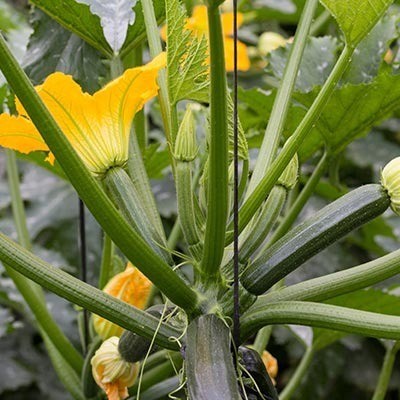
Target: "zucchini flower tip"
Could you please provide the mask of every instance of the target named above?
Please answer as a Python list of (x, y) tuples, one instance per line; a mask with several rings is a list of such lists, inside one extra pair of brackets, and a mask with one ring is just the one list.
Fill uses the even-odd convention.
[(381, 173), (381, 184), (387, 191), (391, 201), (391, 207), (394, 212), (398, 215), (400, 215), (400, 156), (390, 161), (383, 169)]

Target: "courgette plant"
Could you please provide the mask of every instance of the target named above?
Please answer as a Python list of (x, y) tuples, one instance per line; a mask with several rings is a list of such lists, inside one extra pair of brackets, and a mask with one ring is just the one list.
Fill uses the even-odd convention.
[[(110, 42), (101, 32), (100, 23), (85, 1), (33, 0), (34, 4), (107, 56), (114, 81), (92, 96), (84, 95), (67, 77), (55, 74), (36, 90), (8, 48), (4, 37), (0, 37), (0, 68), (17, 99), (17, 116), (0, 116), (0, 145), (27, 153), (36, 150), (47, 151), (49, 160), (58, 166), (105, 233), (99, 289), (92, 286), (43, 261), (31, 251), (20, 192), (15, 154), (7, 149), (8, 174), (19, 244), (0, 233), (0, 259), (31, 309), (59, 377), (75, 400), (102, 396), (91, 374), (112, 399), (125, 398), (128, 385), (132, 399), (159, 399), (173, 392), (180, 398), (200, 399), (288, 399), (293, 394), (312, 355), (306, 359), (279, 397), (261, 359), (274, 324), (296, 324), (396, 341), (400, 340), (400, 317), (328, 304), (327, 300), (363, 289), (395, 275), (400, 271), (399, 250), (365, 264), (286, 287), (285, 277), (322, 250), (391, 208), (397, 214), (400, 209), (400, 161), (396, 158), (383, 169), (381, 182), (361, 186), (332, 202), (310, 218), (291, 228), (338, 150), (327, 138), (320, 161), (300, 193), (292, 192), (298, 181), (300, 147), (313, 129), (352, 62), (355, 52), (387, 11), (393, 0), (321, 0), (325, 16), (333, 15), (343, 36), (344, 47), (333, 69), (288, 139), (284, 132), (292, 102), (296, 101), (295, 86), (319, 0), (306, 1), (272, 108), (254, 168), (249, 175), (249, 153), (242, 122), (237, 119), (236, 95), (229, 90), (227, 75), (230, 36), (223, 29), (220, 0), (205, 0), (202, 8), (209, 37), (193, 34), (188, 27), (187, 14), (179, 0), (154, 1), (142, 0), (134, 8), (137, 20), (121, 40)], [(171, 170), (176, 187), (178, 215), (172, 235), (167, 239), (143, 161), (148, 143), (143, 113), (139, 112), (145, 101), (157, 94)], [(47, 311), (42, 287), (95, 314), (94, 326), (108, 326), (106, 335), (114, 338), (97, 352), (103, 338), (91, 334), (88, 352), (84, 355), (71, 344)], [(116, 248), (153, 284), (152, 295), (162, 300), (162, 304), (133, 306), (109, 294), (107, 288), (114, 287), (113, 257)], [(374, 399), (384, 399), (398, 344), (389, 348)], [(199, 138), (196, 132), (200, 114), (206, 113), (207, 135)], [(147, 41), (152, 61), (141, 68), (142, 49)], [(166, 50), (164, 54), (158, 24), (165, 17)], [(125, 68), (122, 61), (133, 50), (136, 68)], [(73, 19), (78, 10), (90, 22), (83, 27)], [(183, 253), (174, 250), (181, 232), (185, 244)], [(73, 93), (67, 106), (63, 101), (70, 89)], [(234, 266), (239, 269), (239, 282), (235, 282)], [(133, 269), (126, 269), (126, 275), (133, 279)], [(239, 206), (236, 220), (234, 203)], [(129, 87), (138, 84), (133, 94)], [(234, 324), (238, 335), (233, 340)], [(109, 7), (118, 7), (112, 0)]]

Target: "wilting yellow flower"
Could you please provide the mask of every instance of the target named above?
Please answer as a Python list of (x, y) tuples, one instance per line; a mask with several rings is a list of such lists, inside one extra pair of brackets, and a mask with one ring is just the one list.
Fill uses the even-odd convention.
[(275, 385), (275, 378), (277, 377), (278, 371), (278, 363), (276, 358), (271, 355), (268, 351), (264, 351), (263, 350), (262, 359), (267, 371), (273, 382)]
[(282, 47), (286, 45), (288, 41), (282, 36), (280, 34), (273, 32), (264, 32), (259, 38), (258, 45), (258, 49), (259, 53), (261, 56), (265, 56), (274, 50), (280, 47)]
[(138, 375), (139, 367), (138, 363), (133, 364), (123, 360), (118, 350), (119, 337), (112, 337), (103, 342), (91, 360), (92, 370), (93, 376), (96, 382), (106, 393), (109, 400), (118, 400), (127, 398), (129, 396), (127, 388), (133, 385)]
[[(132, 264), (128, 263), (126, 269), (112, 278), (103, 289), (104, 292), (140, 309), (144, 309), (147, 303), (151, 291), (152, 283), (136, 268)], [(93, 315), (93, 322), (95, 330), (100, 337), (104, 340), (113, 336), (120, 337), (124, 329), (98, 315)]]
[[(103, 88), (92, 95), (83, 92), (80, 86), (75, 82), (71, 76), (58, 72), (51, 74), (42, 85), (36, 87), (37, 92), (74, 148), (92, 173), (101, 176), (111, 167), (124, 165), (128, 157), (128, 147), (130, 128), (133, 117), (144, 106), (145, 102), (154, 97), (158, 91), (156, 79), (158, 71), (166, 65), (166, 54), (162, 53), (146, 65), (126, 70), (123, 75), (108, 84)], [(0, 145), (9, 148), (25, 153), (29, 153), (33, 151), (50, 151), (37, 129), (18, 100), (17, 109), (19, 116), (11, 116), (7, 114), (0, 114)], [(54, 160), (50, 154), (49, 161)]]
[[(233, 18), (234, 14), (231, 12), (226, 12), (221, 15), (223, 29), (224, 39), (225, 62), (227, 71), (234, 71), (234, 51), (233, 28)], [(187, 21), (185, 27), (200, 38), (204, 35), (208, 36), (208, 28), (207, 7), (200, 5), (194, 7), (192, 15)], [(238, 70), (245, 71), (250, 70), (250, 60), (247, 52), (247, 48), (245, 44), (239, 41), (237, 42), (238, 49)], [(243, 14), (238, 13), (237, 18), (238, 28), (243, 24)], [(164, 41), (166, 40), (166, 26), (161, 31), (161, 35)], [(209, 59), (207, 61), (209, 64)]]

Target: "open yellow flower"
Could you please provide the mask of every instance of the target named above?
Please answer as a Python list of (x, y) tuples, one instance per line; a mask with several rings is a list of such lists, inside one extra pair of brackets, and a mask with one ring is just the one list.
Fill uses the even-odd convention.
[[(229, 71), (234, 71), (234, 51), (233, 28), (233, 18), (234, 16), (232, 12), (226, 12), (221, 14), (224, 38), (224, 46), (226, 70)], [(208, 27), (207, 8), (206, 6), (198, 5), (193, 8), (192, 16), (188, 18), (185, 26), (188, 30), (192, 31), (194, 35), (201, 37), (205, 34), (208, 38)], [(239, 41), (238, 42), (238, 70), (245, 71), (250, 70), (250, 60), (247, 52), (247, 48), (245, 44)], [(243, 14), (238, 13), (237, 18), (238, 28), (243, 24)], [(161, 32), (161, 35), (164, 41), (166, 40), (166, 28), (164, 27)]]
[[(166, 54), (162, 53), (145, 66), (129, 69), (122, 75), (92, 95), (83, 92), (80, 86), (68, 75), (58, 72), (51, 74), (42, 85), (36, 87), (37, 92), (74, 148), (92, 173), (99, 176), (103, 175), (108, 169), (114, 166), (123, 166), (128, 158), (128, 147), (130, 128), (134, 116), (144, 105), (146, 101), (156, 96), (158, 89), (156, 80), (158, 71), (166, 65)], [(7, 114), (0, 114), (0, 145), (26, 154), (35, 151), (50, 151), (19, 101), (17, 101), (17, 110), (20, 116), (11, 116)], [(48, 161), (54, 161), (51, 153)]]
[[(128, 263), (126, 269), (112, 278), (103, 289), (104, 292), (140, 309), (144, 309), (146, 305), (151, 291), (152, 283), (136, 268), (132, 264)], [(100, 337), (105, 340), (113, 336), (119, 337), (123, 332), (123, 328), (97, 315), (93, 315), (93, 322), (95, 330)]]
[(133, 364), (123, 360), (118, 350), (119, 337), (112, 337), (103, 342), (102, 344), (91, 359), (92, 371), (93, 376), (96, 382), (105, 392), (107, 394), (108, 400), (120, 400), (129, 397), (127, 388), (133, 385), (138, 375), (139, 369), (139, 364), (135, 363)]

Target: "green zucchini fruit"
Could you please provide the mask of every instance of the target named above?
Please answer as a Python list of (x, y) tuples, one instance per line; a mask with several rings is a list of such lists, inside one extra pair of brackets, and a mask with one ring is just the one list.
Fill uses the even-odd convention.
[(240, 361), (248, 373), (252, 378), (251, 384), (245, 384), (245, 389), (248, 398), (251, 395), (259, 399), (261, 393), (265, 400), (279, 400), (278, 394), (270, 377), (262, 360), (260, 355), (256, 351), (245, 346), (240, 346), (239, 351)]
[[(124, 360), (128, 362), (133, 363), (140, 361), (145, 357), (151, 345), (152, 340), (140, 336), (130, 331), (124, 331), (119, 341), (118, 348), (119, 352)], [(147, 309), (146, 312), (158, 318), (163, 318), (164, 305), (156, 305)], [(154, 345), (152, 351), (154, 351), (158, 349), (156, 345)], [(164, 315), (168, 315), (169, 309)]]
[(188, 327), (185, 354), (185, 367), (187, 379), (187, 389), (190, 400), (241, 400), (239, 392), (236, 372), (234, 367), (232, 354), (230, 348), (230, 330), (218, 316), (209, 314), (201, 316), (192, 321)]
[(380, 184), (370, 184), (358, 188), (345, 195), (322, 209), (309, 219), (298, 225), (270, 247), (243, 272), (241, 279), (243, 286), (251, 293), (259, 295), (266, 291), (313, 256), (353, 230), (382, 214), (392, 202), (386, 190)]

